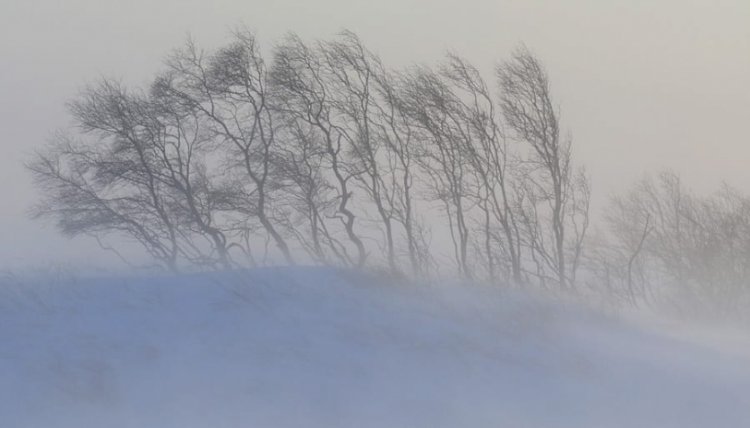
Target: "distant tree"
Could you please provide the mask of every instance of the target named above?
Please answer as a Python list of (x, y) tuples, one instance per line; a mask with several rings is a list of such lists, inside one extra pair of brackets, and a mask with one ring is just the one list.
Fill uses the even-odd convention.
[(613, 278), (616, 286), (626, 291), (633, 303), (639, 303), (651, 296), (664, 298), (668, 296), (720, 305), (722, 310), (734, 309), (746, 296), (750, 274), (750, 198), (727, 186), (708, 196), (698, 196), (685, 187), (678, 175), (664, 171), (655, 178), (647, 178), (635, 184), (627, 193), (613, 198), (606, 212), (610, 252), (615, 254), (608, 261), (613, 265), (620, 266), (620, 275)]

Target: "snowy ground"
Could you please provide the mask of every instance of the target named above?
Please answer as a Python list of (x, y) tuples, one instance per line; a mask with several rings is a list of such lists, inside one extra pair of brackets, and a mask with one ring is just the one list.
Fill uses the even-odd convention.
[(60, 280), (0, 280), (0, 427), (102, 427), (215, 428), (250, 427), (739, 427), (750, 426), (750, 360), (746, 353), (613, 319), (575, 307), (476, 287), (403, 286), (323, 269), (300, 268), (175, 277)]

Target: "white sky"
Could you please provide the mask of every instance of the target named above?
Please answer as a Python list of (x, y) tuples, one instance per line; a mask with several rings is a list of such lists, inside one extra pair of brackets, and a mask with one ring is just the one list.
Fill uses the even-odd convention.
[(572, 0), (564, 1), (520, 0), (325, 0), (313, 1), (267, 0), (132, 0), (124, 1), (100, 0), (0, 0), (0, 231), (0, 268), (70, 263), (79, 265), (106, 259), (88, 242), (72, 242), (58, 236), (52, 227), (28, 220), (25, 212), (36, 197), (22, 162), (56, 130), (70, 125), (64, 105), (82, 85), (103, 76), (113, 76), (138, 85), (153, 75), (165, 53), (181, 44), (189, 31), (203, 46), (222, 43), (230, 27), (244, 22), (268, 45), (290, 30), (308, 39), (329, 37), (344, 27), (354, 31), (392, 66), (435, 61), (449, 48), (487, 70), (520, 42), (524, 42), (545, 61), (566, 126), (573, 134), (577, 160), (591, 172), (597, 202), (622, 189), (645, 172), (671, 167), (701, 190), (709, 190), (724, 180), (750, 193), (750, 0)]

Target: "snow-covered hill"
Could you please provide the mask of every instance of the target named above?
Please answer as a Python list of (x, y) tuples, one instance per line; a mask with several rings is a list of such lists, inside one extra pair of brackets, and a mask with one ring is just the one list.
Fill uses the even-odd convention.
[(750, 360), (741, 352), (719, 348), (610, 318), (583, 309), (507, 292), (467, 286), (407, 286), (362, 275), (315, 268), (276, 269), (169, 277), (56, 280), (0, 280), (0, 426), (9, 428), (154, 427), (162, 428), (305, 427), (750, 427)]

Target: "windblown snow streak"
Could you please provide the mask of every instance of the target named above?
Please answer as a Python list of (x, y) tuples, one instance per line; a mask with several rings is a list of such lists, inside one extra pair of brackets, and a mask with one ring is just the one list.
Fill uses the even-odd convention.
[(328, 269), (286, 268), (215, 274), (142, 278), (120, 278), (53, 281), (6, 281), (0, 284), (0, 411), (3, 427), (228, 427), (672, 427), (745, 426), (750, 423), (750, 363), (743, 355), (654, 332), (568, 305), (542, 301), (522, 295), (475, 287), (409, 286)]

